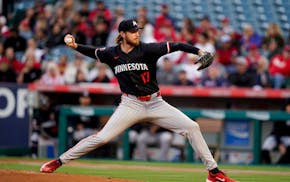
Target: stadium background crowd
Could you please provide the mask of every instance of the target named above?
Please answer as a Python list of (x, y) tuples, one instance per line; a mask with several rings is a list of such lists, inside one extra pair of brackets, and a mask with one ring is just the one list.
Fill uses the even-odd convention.
[(159, 59), (158, 66), (158, 80), (161, 85), (191, 85), (203, 87), (251, 87), (256, 89), (267, 88), (284, 88), (289, 86), (290, 68), (290, 35), (283, 35), (278, 23), (270, 23), (267, 29), (263, 34), (259, 34), (252, 25), (247, 23), (243, 24), (241, 30), (236, 30), (232, 25), (229, 17), (222, 18), (218, 27), (211, 24), (209, 16), (205, 15), (196, 22), (186, 16), (180, 23), (173, 17), (169, 15), (170, 10), (168, 4), (161, 4), (160, 9), (160, 14), (153, 18), (148, 18), (147, 7), (139, 6), (135, 17), (125, 17), (124, 8), (120, 6), (115, 9), (106, 6), (105, 1), (95, 1), (93, 8), (90, 1), (77, 1), (67, 0), (58, 1), (54, 4), (45, 3), (45, 1), (35, 1), (33, 7), (26, 8), (23, 15), (14, 12), (0, 18), (1, 39), (0, 46), (0, 82), (10, 82), (25, 83), (38, 82), (42, 84), (54, 85), (59, 84), (92, 83), (98, 82), (105, 83), (116, 83), (114, 76), (107, 66), (76, 53), (64, 46), (63, 38), (66, 33), (74, 34), (78, 43), (89, 44), (98, 47), (110, 46), (114, 45), (114, 39), (118, 33), (117, 28), (119, 22), (125, 18), (135, 18), (143, 29), (141, 33), (141, 40), (145, 42), (177, 41), (186, 42), (209, 52), (215, 55), (215, 63), (210, 68), (203, 72), (198, 72), (192, 60), (196, 59), (194, 55), (178, 52)]

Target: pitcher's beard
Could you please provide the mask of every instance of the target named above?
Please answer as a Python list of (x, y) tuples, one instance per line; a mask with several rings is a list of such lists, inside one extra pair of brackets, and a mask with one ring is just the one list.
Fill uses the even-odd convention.
[(127, 44), (131, 45), (132, 46), (138, 46), (140, 43), (140, 41), (138, 40), (135, 41), (127, 40)]

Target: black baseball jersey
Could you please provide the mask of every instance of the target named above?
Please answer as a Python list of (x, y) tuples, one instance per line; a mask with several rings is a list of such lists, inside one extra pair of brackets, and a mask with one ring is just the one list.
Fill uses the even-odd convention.
[(94, 55), (90, 52), (89, 48), (79, 44), (76, 50), (88, 56), (96, 58), (102, 62), (107, 64), (111, 68), (118, 80), (120, 87), (121, 91), (125, 93), (134, 95), (139, 96), (149, 95), (159, 91), (156, 78), (157, 60), (162, 56), (168, 53), (180, 50), (197, 54), (199, 49), (187, 44), (179, 43), (171, 43), (167, 42), (157, 43), (144, 43), (140, 42), (140, 44), (132, 49), (129, 53), (125, 53), (121, 50), (121, 46), (119, 45), (112, 47), (104, 48), (100, 48), (94, 49)]

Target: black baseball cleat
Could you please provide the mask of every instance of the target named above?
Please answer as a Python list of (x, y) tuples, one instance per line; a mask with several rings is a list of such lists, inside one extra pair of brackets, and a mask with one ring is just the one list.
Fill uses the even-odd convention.
[(50, 161), (42, 165), (40, 169), (40, 172), (47, 173), (51, 173), (53, 172), (62, 165), (61, 161), (56, 159), (51, 161)]

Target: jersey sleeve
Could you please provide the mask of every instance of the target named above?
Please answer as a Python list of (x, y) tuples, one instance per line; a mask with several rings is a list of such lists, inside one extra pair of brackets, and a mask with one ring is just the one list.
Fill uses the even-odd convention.
[(169, 51), (169, 43), (167, 42), (163, 42), (159, 43), (150, 43), (145, 46), (145, 54), (147, 54), (151, 56), (158, 57), (160, 57), (168, 53), (169, 53), (170, 49)]
[(153, 56), (161, 57), (162, 56), (166, 54), (171, 53), (177, 51), (183, 51), (188, 53), (192, 53), (197, 55), (199, 50), (197, 47), (191, 46), (193, 45), (177, 42), (162, 42), (160, 43), (152, 43), (147, 45), (149, 46), (146, 46), (145, 52)]
[(109, 56), (109, 49), (105, 48), (98, 48), (96, 49), (95, 50), (95, 55), (98, 61), (99, 59), (99, 61), (104, 63), (108, 60)]

